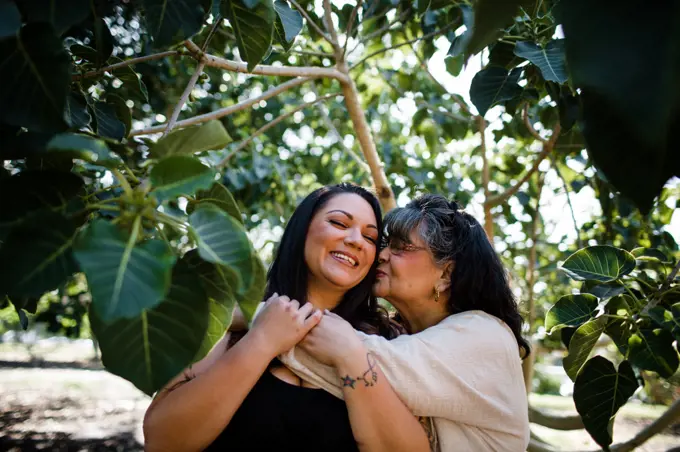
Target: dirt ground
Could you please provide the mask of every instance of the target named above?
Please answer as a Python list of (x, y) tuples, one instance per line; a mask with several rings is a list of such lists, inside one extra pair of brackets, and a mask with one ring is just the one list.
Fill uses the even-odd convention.
[[(0, 451), (57, 451), (61, 452), (100, 451), (141, 451), (143, 442), (141, 422), (150, 399), (128, 382), (105, 371), (94, 357), (91, 344), (86, 341), (39, 343), (29, 348), (24, 345), (0, 344)], [(532, 426), (538, 436), (563, 450), (597, 450), (595, 444), (585, 431), (560, 432), (537, 426)], [(624, 415), (618, 416), (614, 431), (616, 442), (630, 438), (658, 415), (654, 410), (627, 409)], [(680, 446), (680, 423), (660, 434), (636, 450), (643, 452), (661, 452)], [(556, 410), (563, 414), (571, 409), (569, 399), (538, 396), (532, 395), (532, 403), (544, 409)]]

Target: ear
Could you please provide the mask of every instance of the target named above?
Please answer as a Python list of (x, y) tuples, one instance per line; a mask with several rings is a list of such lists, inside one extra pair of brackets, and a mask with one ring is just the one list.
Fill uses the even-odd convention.
[(440, 292), (444, 292), (450, 289), (451, 283), (451, 277), (452, 273), (455, 268), (455, 261), (450, 261), (444, 265), (441, 276), (436, 283), (436, 286), (439, 288)]

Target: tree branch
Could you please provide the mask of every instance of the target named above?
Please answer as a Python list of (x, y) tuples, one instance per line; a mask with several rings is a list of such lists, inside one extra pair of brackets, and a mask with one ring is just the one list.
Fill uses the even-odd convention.
[[(364, 44), (377, 36), (381, 35), (386, 31), (390, 29), (395, 23), (405, 20), (405, 19), (411, 11), (411, 7), (407, 7), (402, 14), (398, 17), (397, 17), (387, 24), (379, 29), (367, 35), (350, 50), (349, 54), (353, 54), (360, 45)], [(399, 29), (404, 25), (397, 27), (392, 31)]]
[(353, 9), (346, 29), (346, 38), (343, 47), (342, 53), (346, 56), (347, 47), (351, 34), (353, 30), (353, 26), (357, 16), (358, 10), (362, 3), (362, 0), (358, 0), (357, 3)]
[(527, 180), (537, 171), (540, 164), (550, 153), (553, 149), (560, 132), (560, 125), (558, 122), (553, 129), (553, 134), (550, 139), (544, 142), (543, 148), (530, 170), (526, 172), (522, 179), (513, 186), (504, 192), (491, 198), (486, 199), (485, 204), (487, 204), (491, 207), (498, 205), (505, 201), (516, 193)]
[(162, 136), (167, 136), (175, 125), (177, 121), (179, 115), (183, 107), (197, 82), (199, 77), (203, 71), (205, 64), (203, 61), (199, 61), (196, 68), (176, 106), (167, 124), (167, 126)]
[(523, 110), (523, 120), (525, 125), (529, 131), (532, 136), (544, 144), (548, 141), (540, 135), (535, 129), (533, 125), (531, 124), (530, 119), (528, 114), (529, 104), (525, 102)]
[(442, 34), (450, 30), (458, 22), (452, 22), (439, 30), (426, 34), (421, 37), (404, 42), (378, 50), (361, 59), (360, 61), (355, 64), (351, 66), (350, 70), (353, 70), (362, 64), (367, 60), (373, 57), (386, 52), (390, 50), (396, 49), (403, 46), (409, 45), (416, 42), (434, 37)]
[(332, 10), (330, 0), (323, 0), (324, 14), (324, 20), (326, 28), (330, 34), (331, 39), (332, 39), (331, 43), (336, 53), (336, 55), (341, 53), (341, 49), (339, 45), (339, 41), (335, 27), (332, 20)]
[(294, 0), (290, 0), (290, 3), (294, 5), (297, 8), (307, 21), (310, 26), (327, 41), (333, 45), (331, 38), (325, 33), (323, 31), (311, 18), (307, 12), (298, 2)]
[(93, 77), (118, 69), (144, 62), (164, 58), (168, 56), (174, 56), (183, 54), (179, 51), (168, 51), (155, 54), (130, 59), (92, 71), (81, 74), (74, 74), (71, 79), (75, 81)]
[[(319, 109), (326, 125), (330, 131), (334, 134), (339, 144), (347, 154), (355, 160), (359, 165), (365, 171), (370, 174), (370, 168), (368, 164), (357, 154), (351, 149), (345, 145), (342, 136), (333, 123), (324, 104), (320, 104)], [(318, 97), (319, 95), (314, 85), (313, 84), (311, 88)]]
[[(263, 93), (259, 96), (243, 101), (231, 106), (208, 113), (200, 115), (177, 122), (176, 127), (182, 128), (220, 118), (245, 109), (261, 101), (275, 96), (289, 89), (302, 84), (314, 78), (315, 77), (301, 77), (286, 82), (280, 85), (274, 87)], [(168, 127), (165, 125), (160, 125), (138, 130), (133, 130), (129, 136), (134, 136), (147, 135), (161, 132)]]
[(297, 112), (324, 100), (341, 95), (338, 93), (333, 93), (321, 97), (317, 97), (314, 101), (307, 102), (286, 113), (281, 115), (264, 125), (243, 141), (221, 161), (216, 166), (216, 168), (220, 168), (226, 166), (231, 157), (243, 149), (257, 137), (284, 120), (293, 115)]
[(312, 67), (298, 67), (280, 66), (258, 65), (254, 68), (252, 72), (248, 71), (246, 63), (229, 60), (202, 52), (200, 48), (194, 43), (186, 40), (185, 44), (187, 48), (194, 56), (198, 61), (205, 61), (205, 65), (209, 67), (221, 68), (228, 71), (249, 74), (277, 76), (300, 77), (323, 77), (336, 79), (341, 81), (346, 81), (349, 77), (334, 68)]

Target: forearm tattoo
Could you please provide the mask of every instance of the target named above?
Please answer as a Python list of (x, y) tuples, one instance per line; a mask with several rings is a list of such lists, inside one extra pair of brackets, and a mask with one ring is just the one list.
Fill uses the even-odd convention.
[(349, 374), (341, 378), (343, 382), (343, 387), (349, 387), (355, 390), (356, 381), (362, 381), (365, 387), (373, 386), (377, 383), (378, 377), (377, 370), (377, 363), (375, 357), (371, 353), (367, 353), (366, 357), (368, 366), (368, 369), (361, 375), (353, 379)]

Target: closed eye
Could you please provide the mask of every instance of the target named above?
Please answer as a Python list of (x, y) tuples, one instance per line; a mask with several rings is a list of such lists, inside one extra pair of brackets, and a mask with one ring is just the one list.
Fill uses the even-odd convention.
[(364, 236), (366, 239), (374, 245), (377, 245), (377, 239), (370, 236)]
[(336, 220), (329, 220), (330, 223), (337, 226), (344, 228), (348, 228), (346, 227), (348, 226), (343, 223)]

